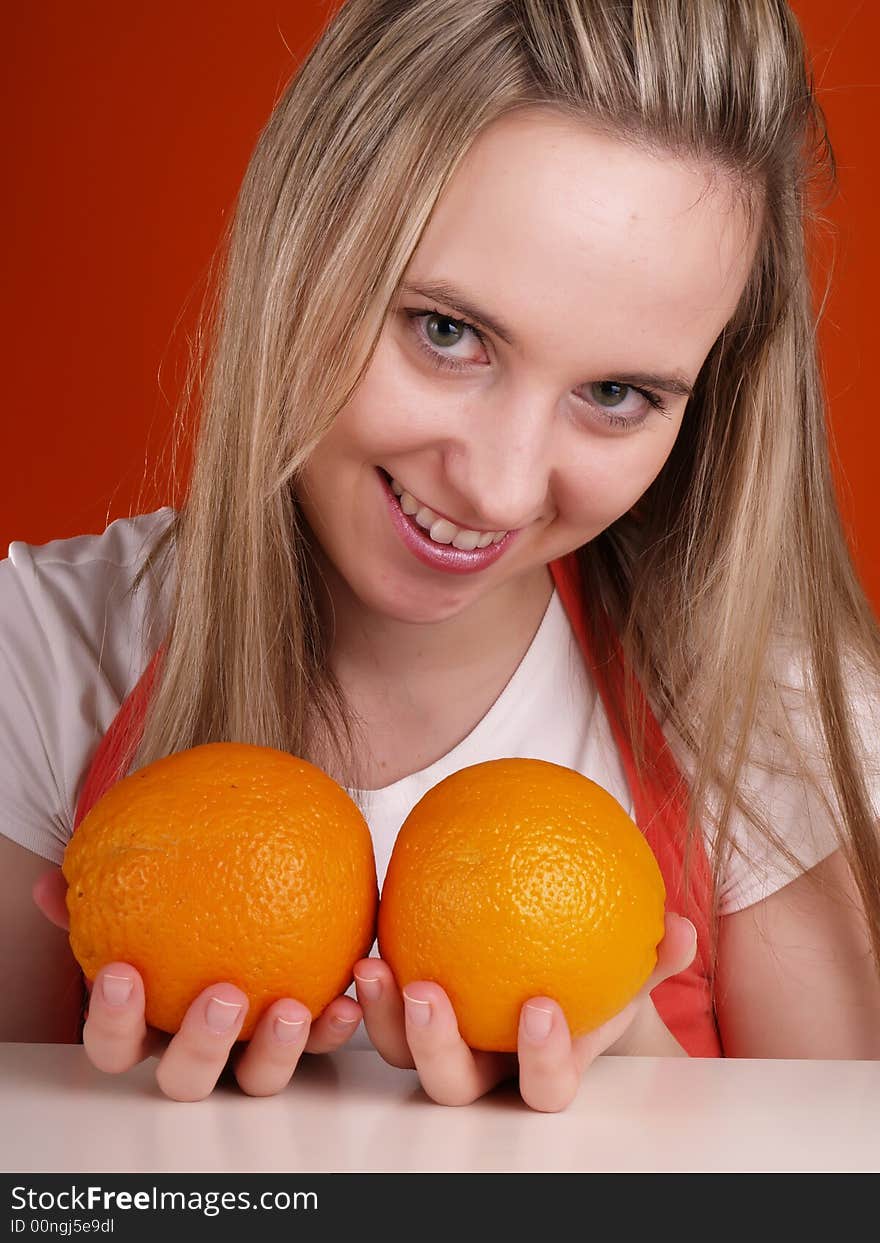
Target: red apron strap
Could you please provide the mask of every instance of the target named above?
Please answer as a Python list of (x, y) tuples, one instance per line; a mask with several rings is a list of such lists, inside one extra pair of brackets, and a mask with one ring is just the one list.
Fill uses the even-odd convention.
[(600, 667), (596, 662), (583, 604), (580, 571), (575, 553), (550, 563), (551, 573), (589, 670), (602, 699), (633, 795), (635, 818), (657, 858), (667, 890), (667, 908), (690, 919), (697, 929), (698, 947), (694, 961), (687, 970), (660, 984), (651, 994), (656, 1007), (667, 1026), (691, 1056), (722, 1056), (722, 1050), (713, 1010), (708, 961), (709, 925), (712, 890), (711, 872), (702, 839), (698, 835), (690, 849), (687, 902), (684, 893), (684, 866), (686, 842), (687, 786), (638, 682), (634, 682), (637, 698), (646, 713), (646, 742), (651, 763), (645, 790), (639, 782), (631, 747), (609, 706), (612, 692), (622, 704), (625, 673), (634, 681), (626, 666), (619, 641), (613, 636), (614, 660)]
[[(73, 826), (74, 833), (90, 809), (114, 784), (124, 776), (142, 735), (149, 696), (161, 657), (161, 647), (153, 657), (136, 685), (124, 701), (100, 742), (92, 759), (77, 801)], [(83, 994), (78, 1026), (78, 1041), (82, 1042), (82, 1034), (87, 1012), (91, 986), (83, 975)]]
[(73, 827), (74, 831), (91, 808), (126, 772), (142, 735), (147, 705), (161, 657), (161, 647), (152, 658), (138, 682), (124, 701), (94, 754), (77, 802)]

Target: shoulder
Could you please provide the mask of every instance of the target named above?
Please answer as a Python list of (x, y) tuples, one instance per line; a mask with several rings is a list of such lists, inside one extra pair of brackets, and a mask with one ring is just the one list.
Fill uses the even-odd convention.
[[(772, 829), (773, 841), (735, 804), (731, 807), (723, 849), (718, 832), (724, 800), (723, 791), (713, 783), (708, 788), (701, 823), (710, 849), (718, 850), (723, 861), (719, 892), (719, 913), (726, 917), (764, 900), (832, 855), (839, 845), (840, 808), (834, 788), (821, 719), (816, 679), (807, 643), (777, 633), (768, 651), (762, 711), (740, 770), (736, 795)], [(880, 820), (880, 678), (851, 654), (845, 654), (842, 668), (845, 710), (850, 719), (873, 810)], [(675, 758), (690, 785), (695, 768), (695, 758), (668, 721), (662, 729)], [(732, 761), (729, 750), (718, 760), (726, 766)]]
[(135, 575), (153, 545), (174, 516), (173, 510), (167, 506), (155, 512), (114, 521), (103, 532), (52, 541), (38, 545), (13, 540), (6, 559), (0, 562), (0, 643), (37, 642), (40, 632), (47, 638), (61, 638), (71, 627), (90, 632), (97, 620), (105, 618), (109, 610), (123, 609)]
[(95, 564), (122, 567), (138, 564), (149, 550), (151, 545), (175, 516), (175, 511), (167, 506), (153, 512), (115, 520), (108, 525), (102, 533), (88, 534), (50, 541), (41, 545), (14, 540), (9, 546), (7, 558), (0, 563), (8, 582), (14, 574), (25, 584), (39, 574), (49, 579), (69, 568)]
[(36, 545), (15, 540), (0, 565), (0, 832), (56, 862), (70, 833), (78, 788), (95, 748), (161, 639), (162, 622), (170, 597), (167, 576), (157, 584), (145, 580), (138, 591), (132, 591), (133, 579), (149, 551), (175, 514), (168, 508), (115, 521), (105, 531)]

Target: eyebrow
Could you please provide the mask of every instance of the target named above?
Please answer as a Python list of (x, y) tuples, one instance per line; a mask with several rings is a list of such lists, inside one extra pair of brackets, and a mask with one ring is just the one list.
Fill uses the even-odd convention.
[[(509, 345), (515, 346), (515, 334), (502, 320), (480, 308), (467, 294), (447, 281), (431, 281), (405, 284), (401, 288), (401, 293), (413, 293), (449, 306), (466, 318), (475, 322), (478, 327), (487, 329)], [(614, 372), (613, 379), (627, 385), (655, 388), (674, 395), (693, 397), (693, 387), (680, 370), (665, 374), (638, 371), (623, 373)]]

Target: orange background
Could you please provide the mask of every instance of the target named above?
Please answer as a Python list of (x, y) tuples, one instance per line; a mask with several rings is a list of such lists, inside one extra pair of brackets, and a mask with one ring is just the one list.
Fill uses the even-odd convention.
[[(0, 557), (14, 538), (34, 543), (102, 530), (113, 518), (181, 502), (171, 487), (169, 446), (172, 411), (211, 255), (260, 130), (297, 62), (323, 23), (325, 3), (246, 0), (154, 0), (148, 5), (119, 5), (118, 0), (43, 0), (39, 5), (18, 5), (6, 15), (3, 119), (7, 191), (2, 204), (7, 294), (2, 311), (7, 357), (0, 522)], [(880, 504), (876, 479), (880, 450), (880, 417), (869, 359), (876, 350), (875, 291), (880, 283), (880, 243), (877, 238), (878, 157), (880, 6), (861, 0), (793, 0), (806, 35), (839, 166), (841, 194), (825, 211), (838, 230), (834, 285), (820, 331), (841, 508), (862, 580), (876, 612), (880, 614)], [(832, 256), (827, 242), (817, 251), (817, 289)]]

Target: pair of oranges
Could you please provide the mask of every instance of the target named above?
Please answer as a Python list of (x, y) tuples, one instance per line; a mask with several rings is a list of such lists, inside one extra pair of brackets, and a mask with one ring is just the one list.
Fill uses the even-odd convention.
[(72, 951), (89, 980), (110, 960), (131, 962), (144, 977), (147, 1022), (174, 1033), (193, 998), (213, 981), (229, 981), (242, 989), (251, 1002), (238, 1039), (247, 1040), (264, 1008), (282, 996), (296, 997), (316, 1015), (351, 983), (353, 964), (370, 950), (378, 924), (379, 949), (401, 988), (412, 979), (433, 979), (449, 993), (463, 1039), (474, 1049), (515, 1051), (520, 1006), (532, 996), (549, 995), (561, 1004), (573, 1036), (591, 1030), (623, 1008), (649, 978), (663, 931), (665, 888), (655, 857), (636, 825), (605, 789), (572, 769), (535, 759), (499, 759), (464, 768), (437, 784), (416, 804), (398, 833), (379, 904), (371, 833), (358, 807), (343, 788), (312, 763), (271, 748), (235, 743), (210, 743), (168, 756), (121, 780), (91, 809), (72, 838), (64, 858)]

